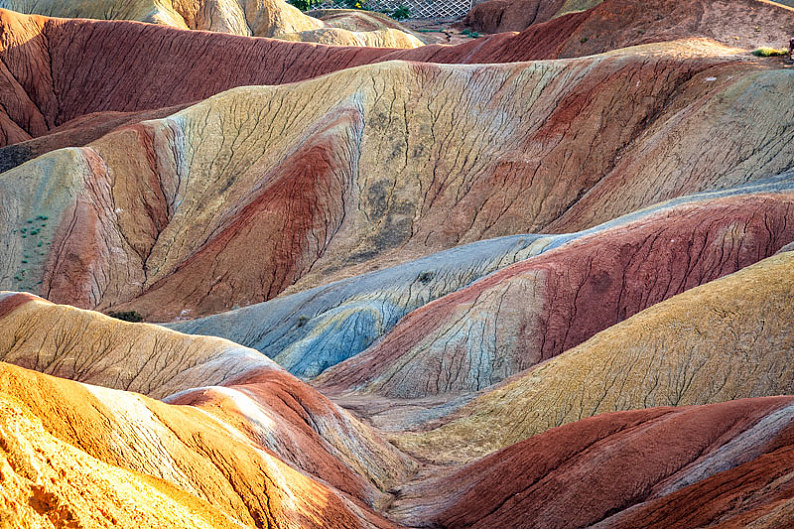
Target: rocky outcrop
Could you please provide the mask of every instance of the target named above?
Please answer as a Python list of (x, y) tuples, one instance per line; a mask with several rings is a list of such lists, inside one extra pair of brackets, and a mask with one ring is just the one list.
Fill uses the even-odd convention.
[(0, 11), (0, 250), (0, 353), (0, 527), (84, 527), (786, 527), (791, 525), (794, 319), (794, 141), (791, 74), (782, 57), (754, 57), (746, 48), (781, 37), (793, 11), (769, 2), (604, 2), (591, 9), (588, 1), (537, 5), (536, 22), (522, 32), (474, 38), (459, 46), (427, 46), (406, 50), (287, 42), (291, 39), (340, 41), (339, 32), (396, 35), (400, 28), (384, 16), (347, 11), (304, 16), (276, 1), (37, 2), (31, 9), (99, 9), (90, 15), (155, 22), (68, 20)]
[(643, 43), (668, 41), (681, 38), (706, 37), (727, 44), (749, 49), (766, 46), (778, 48), (786, 46), (789, 38), (789, 26), (779, 22), (791, 20), (794, 10), (781, 4), (762, 0), (723, 0), (711, 1), (689, 0), (683, 2), (674, 0), (651, 0), (644, 2), (629, 0), (489, 0), (475, 6), (463, 22), (473, 30), (488, 33), (523, 31), (534, 26), (541, 35), (546, 27), (570, 27), (560, 38), (566, 41), (558, 51), (564, 56), (575, 56), (603, 51), (605, 46), (621, 47)]

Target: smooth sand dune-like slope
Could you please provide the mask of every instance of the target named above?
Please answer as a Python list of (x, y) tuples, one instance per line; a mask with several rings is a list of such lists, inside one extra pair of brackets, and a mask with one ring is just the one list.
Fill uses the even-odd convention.
[[(2, 174), (3, 232), (8, 242), (0, 261), (0, 287), (28, 290), (55, 301), (104, 310), (113, 307), (136, 310), (154, 322), (201, 316), (271, 299), (293, 285), (301, 289), (486, 238), (545, 230), (576, 231), (665, 199), (707, 189), (727, 187), (779, 172), (792, 164), (788, 105), (782, 105), (791, 75), (709, 44), (696, 41), (617, 52), (578, 60), (465, 67), (393, 62), (351, 69), (288, 87), (251, 87), (232, 90), (169, 117), (122, 128), (81, 149), (60, 149)], [(739, 112), (750, 104), (754, 115)], [(616, 100), (612, 93), (631, 94)]]
[(416, 527), (510, 527), (545, 528), (568, 527), (703, 527), (718, 522), (720, 527), (785, 527), (794, 522), (791, 510), (792, 442), (794, 411), (791, 397), (771, 397), (679, 408), (661, 408), (605, 414), (554, 429), (516, 444), (469, 465), (404, 487), (390, 511), (400, 522)]
[[(266, 526), (271, 527), (388, 527), (393, 525), (334, 491), (285, 466), (269, 453), (256, 447), (240, 431), (189, 406), (170, 406), (134, 394), (79, 384), (2, 363), (0, 367), (0, 455), (5, 519), (19, 527), (85, 525), (104, 527), (133, 527), (139, 523), (188, 527)], [(758, 527), (777, 527), (790, 523), (792, 414), (792, 397), (741, 400), (705, 406), (650, 409), (602, 415), (557, 428), (458, 469), (438, 470), (434, 477), (418, 479), (402, 487), (388, 514), (407, 527), (450, 526), (492, 527), (497, 526), (553, 527), (582, 526), (600, 522), (603, 527), (693, 527), (717, 522)], [(570, 502), (580, 506), (571, 514)]]
[(632, 214), (626, 222), (617, 221), (559, 247), (506, 268), (420, 308), (405, 317), (388, 336), (367, 351), (325, 372), (314, 384), (324, 391), (360, 390), (394, 398), (414, 398), (447, 393), (464, 393), (480, 390), (566, 351), (605, 329), (669, 297), (738, 270), (771, 255), (794, 238), (794, 191), (790, 177), (747, 193), (705, 195), (651, 210), (638, 218)]
[(0, 7), (23, 13), (43, 15), (52, 17), (139, 21), (169, 26), (182, 29), (205, 30), (244, 36), (268, 37), (294, 41), (311, 42), (347, 46), (368, 46), (394, 48), (415, 48), (423, 45), (422, 41), (385, 16), (378, 17), (372, 16), (362, 19), (347, 19), (338, 24), (332, 19), (327, 22), (305, 15), (298, 9), (282, 0), (258, 0), (252, 1), (230, 0), (88, 0), (77, 2), (66, 2), (58, 0), (0, 0)]
[(0, 302), (0, 360), (52, 375), (111, 388), (138, 392), (178, 404), (192, 404), (248, 436), (254, 444), (271, 452), (286, 462), (369, 503), (379, 502), (384, 491), (411, 470), (411, 462), (400, 454), (378, 433), (361, 423), (257, 352), (217, 338), (188, 336), (152, 325), (126, 323), (95, 313), (50, 303), (26, 294), (4, 294)]
[[(277, 451), (261, 442), (288, 414), (266, 418), (250, 404), (267, 401), (273, 381), (249, 376), (245, 383), (185, 391), (160, 403), (139, 395), (72, 382), (1, 363), (0, 368), (0, 406), (4, 406), (0, 465), (3, 469), (5, 511), (12, 522), (75, 523), (130, 527), (135, 523), (176, 524), (186, 527), (223, 527), (236, 521), (247, 525), (360, 527), (390, 525), (351, 498), (319, 483), (283, 464)], [(770, 527), (790, 519), (788, 487), (772, 484), (786, 481), (791, 472), (792, 397), (740, 400), (702, 407), (660, 408), (601, 415), (546, 432), (460, 468), (428, 469), (411, 482), (405, 473), (395, 501), (389, 503), (388, 514), (404, 526), (501, 526), (556, 527), (603, 522), (604, 526), (693, 526), (719, 520)], [(146, 324), (129, 324), (18, 294), (2, 298), (3, 334), (17, 337), (11, 358), (19, 363), (25, 350), (55, 351), (55, 358), (83, 358), (92, 345), (63, 339), (69, 326), (92, 336), (112, 332), (122, 344), (136, 331), (142, 339), (157, 328)], [(411, 468), (403, 457), (377, 461), (362, 454), (361, 463), (378, 468)], [(224, 342), (160, 330), (176, 344), (181, 340)], [(331, 456), (308, 451), (305, 445), (292, 450), (310, 453), (315, 464), (327, 463)], [(692, 494), (708, 495), (711, 502), (692, 509)], [(588, 499), (571, 519), (570, 502), (585, 495)], [(38, 320), (64, 322), (45, 335)], [(311, 406), (306, 395), (292, 406)], [(134, 501), (141, 493), (152, 499), (142, 504)], [(350, 442), (350, 432), (340, 431), (340, 437)], [(294, 439), (294, 431), (275, 444)], [(619, 467), (621, 480), (613, 479)]]
[(599, 333), (584, 343), (486, 392), (435, 423), (424, 425), (427, 431), (398, 435), (396, 441), (401, 448), (435, 461), (468, 461), (554, 427), (601, 413), (657, 406), (703, 404), (748, 397), (786, 394), (792, 392), (791, 356), (794, 352), (794, 330), (790, 323), (794, 317), (791, 293), (794, 287), (794, 252), (784, 252), (733, 274), (675, 296)]
[(4, 518), (14, 526), (132, 526), (136, 523), (149, 523), (153, 526), (210, 527), (252, 526), (259, 527), (353, 527), (390, 525), (366, 513), (366, 508), (342, 494), (291, 468), (231, 425), (191, 406), (172, 406), (131, 393), (85, 385), (0, 363), (0, 389), (2, 456)]

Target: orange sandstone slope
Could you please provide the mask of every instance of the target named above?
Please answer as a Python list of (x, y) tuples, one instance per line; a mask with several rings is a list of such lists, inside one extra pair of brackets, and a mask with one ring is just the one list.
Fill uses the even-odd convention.
[(367, 512), (363, 505), (283, 463), (275, 454), (255, 443), (237, 428), (193, 407), (167, 405), (136, 394), (85, 385), (0, 363), (0, 441), (4, 521), (13, 527), (82, 526), (115, 527), (139, 527), (140, 522), (155, 527), (385, 527), (392, 525)]
[[(402, 474), (388, 486), (392, 501), (378, 501), (330, 486), (313, 471), (295, 464), (295, 458), (306, 457), (321, 465), (333, 457), (302, 445), (286, 449), (282, 445), (297, 438), (285, 423), (315, 425), (329, 419), (315, 412), (309, 388), (287, 400), (271, 391), (289, 377), (263, 359), (265, 370), (240, 375), (245, 382), (181, 392), (162, 403), (137, 394), (74, 382), (0, 362), (0, 477), (4, 517), (15, 527), (75, 524), (128, 528), (140, 524), (188, 527), (351, 527), (504, 526), (551, 527), (582, 526), (600, 522), (605, 526), (633, 527), (641, 520), (650, 527), (707, 525), (718, 521), (767, 527), (788, 523), (794, 491), (785, 485), (794, 468), (791, 445), (794, 438), (792, 397), (763, 398), (676, 409), (661, 408), (606, 414), (559, 427), (459, 468), (427, 466), (412, 479), (411, 462), (404, 457), (377, 460), (365, 452), (358, 453), (359, 464), (374, 472), (402, 468)], [(129, 324), (18, 294), (5, 296), (0, 305), (3, 336), (16, 338), (5, 360), (37, 362), (38, 369), (90, 358), (92, 340), (79, 341), (79, 332), (96, 339), (96, 343), (119, 342), (121, 350), (141, 352), (144, 366), (175, 355), (171, 351), (189, 341), (196, 360), (201, 362), (211, 350), (233, 345), (223, 340), (186, 336), (144, 324)], [(107, 348), (104, 352), (121, 368), (140, 371), (142, 381), (151, 377), (132, 354), (120, 357)], [(336, 438), (351, 447), (359, 443), (352, 432), (336, 425)], [(300, 418), (279, 411), (279, 400), (294, 412), (311, 414)], [(150, 351), (145, 340), (154, 333), (158, 349)], [(98, 370), (92, 380), (114, 380)], [(383, 509), (394, 522), (375, 514)], [(488, 440), (475, 435), (476, 444)], [(574, 500), (581, 508), (569, 509)], [(278, 438), (272, 446), (264, 440)]]
[[(384, 500), (384, 491), (393, 486), (411, 471), (412, 464), (380, 435), (257, 352), (218, 338), (189, 336), (153, 325), (126, 323), (95, 313), (50, 303), (26, 294), (4, 294), (0, 300), (0, 360), (48, 374), (116, 389), (138, 392), (177, 404), (191, 404), (202, 413), (200, 417), (244, 437), (258, 449), (373, 506)], [(45, 386), (39, 389), (42, 406), (58, 409), (60, 397), (45, 397), (49, 389)], [(134, 409), (117, 406), (119, 426), (135, 417)], [(142, 448), (136, 453), (143, 463), (152, 455)], [(206, 445), (208, 450), (221, 441), (216, 440)], [(148, 434), (156, 443), (158, 432)]]
[[(134, 527), (142, 522), (151, 526), (209, 527), (390, 527), (395, 525), (373, 514), (366, 507), (294, 470), (254, 443), (234, 425), (219, 420), (194, 407), (163, 404), (139, 395), (80, 384), (0, 363), (0, 462), (4, 520), (14, 527), (57, 526)], [(789, 505), (794, 492), (785, 484), (794, 469), (792, 457), (792, 397), (747, 400), (679, 409), (661, 408), (602, 415), (557, 428), (461, 468), (434, 469), (435, 477), (421, 477), (401, 487), (388, 515), (408, 527), (487, 527), (502, 526), (551, 527), (582, 526), (603, 520), (603, 526), (634, 527), (640, 518), (649, 527), (692, 527), (720, 521), (756, 523), (755, 527), (774, 527), (791, 520)]]
[(237, 88), (165, 118), (121, 128), (82, 148), (57, 150), (0, 175), (4, 212), (0, 227), (9, 243), (0, 253), (0, 287), (38, 293), (54, 301), (103, 310), (114, 307), (139, 311), (152, 321), (201, 316), (271, 299), (289, 288), (301, 289), (486, 238), (548, 230), (573, 232), (672, 197), (751, 181), (792, 167), (790, 105), (783, 104), (792, 80), (787, 72), (709, 42), (688, 41), (623, 50), (569, 61), (466, 66), (390, 62), (347, 70), (289, 86)]

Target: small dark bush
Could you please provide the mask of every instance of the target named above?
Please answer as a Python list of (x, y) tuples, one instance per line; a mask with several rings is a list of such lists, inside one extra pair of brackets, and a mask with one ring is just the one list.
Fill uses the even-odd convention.
[(348, 9), (369, 10), (367, 4), (367, 0), (334, 0), (335, 5), (340, 8)]
[(410, 18), (411, 14), (409, 6), (401, 5), (391, 13), (391, 17), (396, 20), (402, 20)]
[(143, 316), (136, 311), (125, 311), (117, 312), (111, 311), (106, 314), (109, 316), (121, 320), (129, 322), (143, 322)]
[(315, 6), (321, 4), (323, 0), (288, 0), (288, 3), (296, 7), (302, 11), (306, 11), (310, 10)]
[(425, 284), (429, 283), (432, 279), (434, 275), (435, 274), (431, 271), (426, 271), (420, 273), (417, 278), (420, 283)]

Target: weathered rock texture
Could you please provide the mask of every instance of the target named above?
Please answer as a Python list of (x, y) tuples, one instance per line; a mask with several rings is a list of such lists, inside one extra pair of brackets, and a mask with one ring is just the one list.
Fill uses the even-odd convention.
[(488, 0), (474, 6), (463, 21), (465, 25), (477, 31), (489, 33), (496, 33), (512, 31), (523, 31), (532, 25), (548, 21), (560, 14), (566, 1), (562, 0)]
[(606, 41), (617, 47), (625, 46), (628, 41), (634, 44), (673, 40), (683, 37), (705, 37), (749, 49), (770, 44), (777, 48), (787, 45), (794, 10), (781, 4), (762, 0), (685, 0), (650, 0), (641, 2), (630, 0), (489, 0), (475, 6), (463, 22), (474, 30), (489, 33), (526, 30), (532, 26), (564, 25), (574, 28), (566, 38), (566, 53), (586, 53), (602, 49)]
[(661, 528), (706, 526), (718, 519), (723, 527), (743, 526), (753, 520), (761, 527), (783, 526), (794, 523), (791, 506), (792, 439), (794, 412), (791, 396), (743, 400), (685, 408), (658, 408), (601, 415), (555, 429), (505, 449), (462, 468), (406, 486), (391, 510), (401, 522), (418, 527), (520, 527), (535, 528), (583, 527), (645, 527)]
[(446, 393), (467, 393), (488, 387), (578, 345), (593, 335), (669, 297), (738, 270), (771, 255), (794, 237), (794, 180), (759, 187), (758, 192), (701, 197), (646, 212), (639, 219), (631, 215), (628, 221), (614, 222), (541, 255), (527, 259), (425, 305), (403, 318), (395, 329), (372, 348), (326, 372), (317, 384), (325, 391), (358, 390), (395, 398), (414, 398)]
[(283, 463), (276, 455), (233, 426), (195, 407), (168, 405), (139, 395), (76, 383), (0, 363), (0, 425), (4, 517), (13, 527), (86, 525), (134, 527), (134, 523), (188, 527), (240, 526), (257, 527), (354, 527), (391, 525), (368, 514), (362, 504)]
[[(792, 436), (794, 377), (794, 140), (791, 72), (782, 59), (753, 57), (746, 48), (781, 38), (793, 11), (766, 2), (605, 2), (592, 9), (533, 24), (522, 33), (493, 35), (458, 46), (427, 46), (408, 50), (320, 45), (246, 36), (269, 33), (284, 39), (336, 39), (337, 30), (399, 31), (389, 19), (360, 13), (320, 13), (312, 20), (274, 1), (37, 3), (29, 9), (94, 9), (84, 15), (160, 22), (65, 20), (0, 11), (0, 237), (0, 309), (0, 527), (705, 527), (788, 527), (794, 522)], [(165, 325), (123, 322), (86, 309), (136, 311)], [(574, 0), (552, 5), (555, 15), (591, 4)]]
[(791, 294), (794, 288), (794, 253), (785, 251), (733, 274), (692, 289), (655, 305), (601, 332), (582, 344), (489, 390), (438, 420), (425, 425), (426, 431), (398, 435), (397, 441), (401, 447), (434, 461), (468, 461), (554, 427), (601, 413), (658, 406), (704, 404), (749, 397), (794, 393), (794, 374), (791, 369), (794, 350), (794, 305)]
[[(9, 242), (0, 259), (0, 288), (29, 290), (55, 301), (104, 310), (111, 307), (137, 310), (153, 321), (201, 316), (271, 299), (290, 287), (301, 289), (486, 238), (543, 231), (575, 231), (681, 194), (731, 186), (785, 170), (792, 165), (790, 106), (783, 104), (791, 79), (787, 74), (703, 41), (609, 53), (579, 60), (465, 67), (391, 62), (346, 70), (288, 87), (250, 87), (229, 91), (168, 117), (121, 128), (82, 148), (57, 150), (2, 174), (3, 219), (0, 228)], [(100, 110), (86, 98), (83, 112)], [(33, 195), (25, 190), (34, 182), (40, 192)], [(722, 157), (712, 154), (719, 138)], [(739, 111), (752, 104), (753, 116)], [(103, 98), (99, 89), (94, 100), (99, 107)], [(630, 95), (615, 101), (614, 92)], [(765, 91), (747, 90), (761, 83)]]
[[(653, 17), (641, 31), (613, 31), (601, 28), (581, 14), (533, 26), (523, 33), (494, 35), (456, 46), (426, 46), (411, 50), (400, 50), (304, 45), (214, 33), (181, 31), (168, 27), (119, 22), (99, 22), (52, 19), (0, 10), (0, 58), (3, 63), (0, 75), (6, 88), (0, 94), (0, 147), (34, 138), (87, 113), (132, 112), (194, 102), (235, 86), (294, 82), (353, 66), (395, 59), (443, 63), (495, 63), (582, 56), (637, 44), (675, 38), (708, 37), (728, 45), (748, 48), (758, 44), (779, 44), (789, 39), (779, 27), (794, 24), (794, 11), (757, 2), (756, 15), (780, 21), (755, 28), (756, 20), (747, 16), (747, 0), (736, 4), (736, 12), (724, 6), (719, 17), (703, 17), (682, 26), (667, 24), (667, 16)], [(93, 131), (88, 122), (82, 125), (90, 130), (79, 137), (96, 139), (108, 130)], [(101, 114), (92, 117), (93, 124), (104, 122)], [(71, 145), (85, 145), (77, 137)], [(694, 5), (692, 10), (703, 11), (703, 6)], [(628, 16), (626, 23), (633, 23), (637, 18)], [(17, 152), (13, 156), (28, 160)], [(118, 119), (113, 114), (105, 119)]]
[[(382, 337), (387, 337), (360, 356), (341, 365), (315, 383), (324, 384), (323, 392), (366, 389), (390, 396), (422, 396), (479, 389), (572, 347), (600, 330), (660, 300), (771, 255), (787, 240), (794, 238), (788, 216), (792, 175), (784, 175), (762, 184), (682, 198), (580, 233), (552, 235), (517, 235), (468, 244), (400, 265), (209, 317), (167, 325), (186, 333), (220, 336), (261, 351), (298, 376), (311, 378), (333, 365), (359, 354)], [(577, 263), (594, 261), (587, 279), (570, 279)], [(771, 205), (785, 219), (781, 222), (763, 221)], [(523, 263), (467, 287), (472, 281), (517, 262)], [(699, 257), (683, 261), (676, 258), (687, 252)], [(589, 309), (605, 307), (615, 305), (613, 313)], [(647, 260), (648, 244), (656, 260)], [(459, 367), (452, 373), (446, 369), (451, 364)], [(651, 278), (669, 277), (670, 283)], [(554, 280), (553, 286), (545, 283), (547, 276)], [(535, 256), (555, 249), (541, 259)]]

